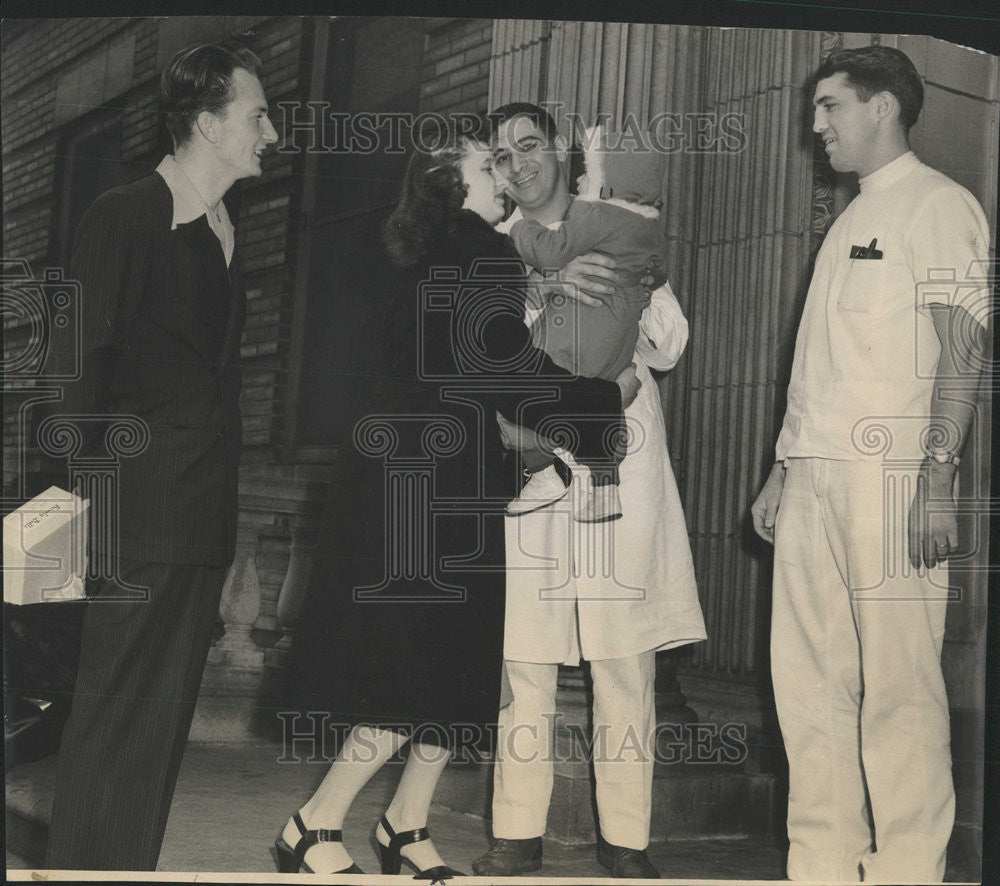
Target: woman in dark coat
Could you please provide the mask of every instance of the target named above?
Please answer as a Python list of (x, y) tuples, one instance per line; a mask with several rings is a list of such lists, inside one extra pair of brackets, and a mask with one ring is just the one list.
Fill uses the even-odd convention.
[(443, 863), (424, 828), (433, 791), (452, 749), (462, 745), (489, 746), (500, 706), (504, 607), (504, 505), (518, 487), (514, 464), (506, 467), (496, 421), (497, 411), (530, 429), (554, 415), (606, 416), (609, 431), (621, 427), (622, 398), (633, 398), (638, 384), (627, 370), (618, 383), (572, 377), (532, 346), (524, 315), (524, 270), (509, 239), (491, 228), (503, 215), (502, 195), (492, 176), (490, 151), (480, 143), (447, 135), (434, 151), (415, 151), (404, 179), (402, 197), (385, 230), (388, 255), (401, 270), (399, 287), (388, 306), (382, 331), (383, 373), (342, 451), (318, 537), (316, 559), (290, 654), (288, 680), (302, 708), (331, 713), (330, 723), (353, 726), (317, 793), (288, 822), (276, 845), (281, 871), (359, 872), (341, 842), (340, 827), (357, 792), (394, 753), (413, 739), (397, 792), (376, 830), (384, 873), (398, 873), (404, 859), (426, 877), (457, 875)]

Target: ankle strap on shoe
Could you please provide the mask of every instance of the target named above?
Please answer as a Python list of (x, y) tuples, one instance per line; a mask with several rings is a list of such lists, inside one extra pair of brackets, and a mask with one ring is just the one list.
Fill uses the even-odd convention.
[(315, 839), (317, 843), (326, 842), (342, 842), (342, 830), (338, 829), (318, 829), (307, 833), (312, 833), (316, 835)]
[(319, 843), (328, 842), (342, 842), (342, 829), (307, 829), (299, 813), (297, 811), (293, 816), (293, 820), (300, 833), (300, 837), (293, 849), (293, 854), (296, 870), (300, 870), (304, 862), (305, 855), (309, 848)]
[(300, 833), (300, 837), (293, 849), (293, 854), (296, 871), (300, 870), (304, 862), (305, 855), (309, 848), (319, 843), (326, 842), (342, 842), (342, 829), (307, 829), (299, 813), (293, 813), (292, 819)]
[(430, 839), (429, 832), (426, 827), (422, 827), (400, 833), (397, 834), (389, 824), (387, 818), (383, 815), (381, 820), (381, 824), (386, 833), (389, 837), (390, 841), (387, 848), (393, 851), (396, 851), (404, 846)]
[(299, 813), (297, 811), (293, 816), (293, 820), (299, 830), (301, 837), (300, 842), (304, 841), (310, 845), (322, 842), (342, 842), (342, 829), (307, 829)]

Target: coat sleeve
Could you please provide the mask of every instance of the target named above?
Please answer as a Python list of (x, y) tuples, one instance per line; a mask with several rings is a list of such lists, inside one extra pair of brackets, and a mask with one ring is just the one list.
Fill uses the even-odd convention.
[(522, 219), (513, 225), (510, 233), (518, 253), (530, 265), (540, 271), (563, 268), (574, 258), (595, 248), (607, 235), (605, 228), (606, 221), (602, 217), (600, 204), (576, 199), (571, 205), (565, 220), (561, 226), (552, 231), (533, 219)]
[(472, 363), (489, 367), (488, 378), (482, 388), (482, 399), (507, 418), (533, 430), (548, 419), (581, 417), (582, 423), (592, 428), (595, 418), (603, 420), (609, 428), (622, 426), (621, 390), (615, 382), (596, 378), (577, 377), (556, 364), (540, 349), (533, 344), (531, 333), (524, 321), (525, 301), (528, 287), (521, 263), (509, 239), (477, 223), (452, 242), (458, 252), (458, 262), (466, 272), (465, 282), (478, 283), (473, 269), (479, 259), (501, 260), (504, 268), (502, 281), (491, 275), (484, 286), (465, 286), (463, 298), (477, 299), (456, 312), (456, 316), (474, 318), (474, 322), (463, 321), (451, 346), (476, 356)]
[[(150, 239), (149, 226), (139, 201), (122, 194), (106, 193), (97, 199), (85, 213), (77, 230), (71, 262), (70, 277), (79, 283), (79, 333), (77, 353), (56, 355), (56, 363), (64, 373), (76, 363), (80, 369), (75, 379), (64, 384), (62, 400), (48, 405), (39, 418), (58, 415), (71, 420), (72, 416), (107, 414), (112, 405), (107, 402), (108, 380), (113, 376), (136, 310), (148, 263)], [(40, 457), (42, 481), (66, 487), (67, 469), (64, 460), (42, 451)], [(80, 422), (80, 429), (96, 433), (95, 422)], [(93, 441), (85, 440), (85, 449)]]
[[(575, 376), (553, 362), (547, 354), (534, 346), (529, 329), (523, 322), (523, 303), (517, 312), (504, 305), (488, 312), (489, 319), (484, 326), (482, 343), (489, 366), (500, 367), (490, 385), (490, 398), (495, 408), (508, 419), (535, 430), (542, 421), (555, 416), (607, 417), (609, 424), (620, 420), (622, 411), (621, 392), (616, 382)], [(535, 401), (539, 396), (547, 398), (541, 402)]]
[(108, 407), (103, 398), (107, 388), (105, 381), (115, 370), (115, 360), (122, 350), (137, 307), (148, 261), (149, 239), (146, 227), (138, 218), (141, 209), (134, 200), (121, 195), (107, 194), (97, 200), (84, 215), (77, 233), (70, 270), (81, 287), (81, 342), (82, 370), (79, 384), (73, 386), (64, 403), (72, 406), (74, 412), (89, 413), (100, 412)]

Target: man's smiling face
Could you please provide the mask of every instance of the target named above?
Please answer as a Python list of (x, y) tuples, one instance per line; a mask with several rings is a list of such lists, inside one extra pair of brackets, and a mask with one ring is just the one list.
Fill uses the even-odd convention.
[(550, 143), (544, 131), (539, 129), (528, 116), (519, 115), (503, 122), (498, 129), (494, 157), (494, 170), (508, 193), (529, 218), (535, 211), (543, 209), (567, 190), (561, 164), (567, 159), (568, 151), (560, 138), (554, 144)]
[(822, 139), (832, 167), (839, 172), (855, 172), (863, 177), (878, 168), (879, 163), (875, 145), (877, 133), (877, 117), (874, 100), (862, 101), (856, 91), (849, 83), (845, 73), (839, 72), (833, 76), (822, 80), (816, 85), (814, 97), (814, 131)]
[(266, 147), (277, 141), (278, 137), (267, 115), (267, 102), (259, 79), (253, 74), (241, 68), (235, 68), (232, 75), (232, 97), (222, 115), (218, 116), (218, 140), (216, 145), (219, 158), (234, 179), (261, 176), (261, 157)]

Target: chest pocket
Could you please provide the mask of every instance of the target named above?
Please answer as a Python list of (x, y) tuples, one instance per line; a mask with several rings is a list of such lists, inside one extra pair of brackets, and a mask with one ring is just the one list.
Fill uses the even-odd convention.
[(905, 298), (912, 303), (915, 284), (909, 266), (899, 261), (854, 259), (837, 301), (838, 309), (847, 312), (865, 313), (898, 307), (900, 298)]

